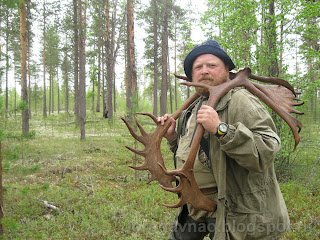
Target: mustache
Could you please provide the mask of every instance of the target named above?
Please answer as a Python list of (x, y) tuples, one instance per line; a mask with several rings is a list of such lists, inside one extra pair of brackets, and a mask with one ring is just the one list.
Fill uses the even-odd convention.
[(208, 75), (206, 76), (201, 76), (198, 81), (205, 80), (210, 80), (214, 81), (214, 78), (212, 76)]

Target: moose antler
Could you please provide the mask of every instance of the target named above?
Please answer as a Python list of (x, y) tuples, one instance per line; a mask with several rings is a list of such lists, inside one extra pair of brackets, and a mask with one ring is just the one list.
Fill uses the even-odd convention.
[[(195, 134), (189, 155), (186, 161), (181, 169), (169, 171), (165, 168), (160, 149), (161, 140), (171, 123), (168, 119), (163, 126), (156, 121), (156, 117), (151, 114), (145, 113), (139, 113), (151, 117), (158, 127), (150, 134), (146, 133), (139, 123), (137, 122), (139, 128), (142, 136), (138, 136), (133, 130), (125, 119), (121, 118), (126, 124), (132, 136), (145, 145), (145, 150), (137, 150), (127, 147), (130, 150), (145, 157), (146, 161), (141, 167), (131, 167), (137, 170), (148, 170), (152, 173), (148, 183), (154, 180), (159, 181), (163, 189), (171, 192), (180, 193), (181, 197), (180, 201), (174, 205), (165, 205), (169, 207), (178, 207), (188, 203), (193, 204), (194, 210), (190, 215), (194, 214), (201, 209), (209, 211), (214, 211), (216, 207), (216, 203), (207, 198), (200, 190), (194, 178), (193, 167), (195, 159), (204, 130), (200, 123)], [(250, 68), (246, 68), (238, 72), (229, 74), (232, 80), (217, 86), (209, 86), (205, 84), (188, 82), (182, 84), (190, 86), (196, 86), (208, 88), (210, 95), (207, 105), (214, 107), (219, 99), (230, 90), (238, 86), (244, 86), (252, 93), (258, 97), (287, 122), (293, 132), (295, 141), (295, 149), (298, 144), (300, 139), (299, 134), (302, 126), (300, 121), (291, 116), (289, 113), (304, 114), (293, 109), (293, 106), (303, 105), (294, 102), (294, 100), (298, 100), (292, 86), (287, 82), (279, 78), (266, 78), (257, 76), (252, 74)], [(187, 100), (180, 109), (175, 112), (172, 116), (176, 120), (181, 111), (189, 106), (199, 96), (195, 94)], [(252, 82), (247, 78), (251, 78), (263, 82), (277, 84), (277, 86), (264, 85)], [(171, 184), (175, 177), (179, 177), (179, 185), (173, 189)], [(176, 77), (188, 80), (186, 77), (176, 76)]]
[[(123, 118), (121, 118), (124, 122), (128, 128), (132, 136), (146, 147), (142, 150), (137, 150), (127, 146), (128, 149), (135, 153), (144, 157), (145, 159), (145, 163), (139, 167), (131, 166), (130, 167), (136, 170), (150, 170), (151, 176), (147, 182), (148, 184), (152, 181), (156, 180), (162, 185), (168, 188), (172, 187), (172, 182), (175, 181), (175, 177), (171, 175), (164, 174), (161, 167), (165, 168), (163, 158), (160, 150), (160, 146), (162, 139), (167, 131), (171, 124), (169, 119), (162, 125), (158, 122), (156, 117), (149, 113), (137, 113), (137, 114), (149, 116), (157, 125), (156, 129), (152, 133), (147, 133), (138, 122), (136, 118), (136, 124), (140, 130), (141, 136), (137, 135), (132, 128), (128, 122)], [(200, 96), (196, 93), (186, 100), (186, 101), (171, 117), (177, 119), (181, 111), (185, 109)]]
[[(199, 124), (194, 136), (193, 141), (191, 145), (189, 154), (187, 159), (181, 169), (168, 171), (160, 165), (160, 166), (165, 174), (179, 177), (179, 185), (175, 188), (168, 188), (164, 186), (160, 185), (161, 188), (167, 191), (176, 193), (180, 193), (180, 201), (176, 204), (172, 205), (164, 204), (166, 206), (172, 208), (182, 207), (184, 204), (189, 203), (194, 207), (192, 213), (191, 211), (190, 216), (194, 215), (198, 210), (215, 211), (217, 204), (216, 202), (211, 200), (204, 195), (199, 188), (196, 182), (194, 175), (193, 168), (196, 156), (198, 152), (200, 141), (204, 132), (204, 129), (201, 124)], [(194, 86), (189, 83), (185, 83), (187, 85)]]
[[(287, 122), (293, 132), (295, 140), (295, 149), (300, 140), (299, 133), (302, 126), (299, 120), (293, 118), (290, 113), (304, 114), (292, 109), (292, 106), (300, 105), (302, 104), (295, 104), (292, 100), (297, 99), (291, 96), (295, 93), (291, 85), (282, 79), (270, 78), (263, 78), (264, 82), (278, 83), (278, 86), (268, 86), (255, 83), (249, 80), (249, 76), (258, 80), (261, 78), (251, 74), (251, 71), (248, 67), (236, 73), (233, 80), (216, 86), (210, 86), (200, 83), (187, 82), (181, 83), (185, 85), (208, 88), (210, 94), (207, 105), (214, 107), (222, 96), (232, 89), (239, 86), (244, 86), (252, 93), (258, 97)], [(177, 204), (164, 206), (176, 208), (188, 203), (194, 207), (190, 215), (194, 214), (200, 210), (214, 211), (216, 207), (216, 203), (207, 198), (200, 190), (194, 178), (193, 169), (195, 158), (199, 148), (200, 141), (204, 132), (203, 125), (199, 124), (194, 137), (188, 157), (181, 169), (168, 171), (161, 166), (164, 173), (168, 175), (179, 177), (179, 185), (175, 188), (168, 188), (164, 186), (160, 186), (165, 190), (176, 193), (180, 193), (180, 200)]]

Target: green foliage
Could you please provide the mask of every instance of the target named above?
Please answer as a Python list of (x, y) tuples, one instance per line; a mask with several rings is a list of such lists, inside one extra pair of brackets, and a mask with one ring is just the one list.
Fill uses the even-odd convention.
[(94, 96), (97, 94), (91, 91), (93, 90), (88, 90), (86, 94), (86, 98), (89, 99), (93, 98), (91, 97)]
[(48, 26), (48, 29), (46, 33), (46, 64), (49, 70), (49, 72), (52, 76), (54, 73), (54, 72), (58, 66), (60, 60), (59, 53), (59, 49), (60, 37), (57, 30), (57, 25), (52, 24)]
[(17, 219), (11, 218), (5, 217), (7, 218), (2, 218), (2, 224), (4, 228), (10, 230), (14, 231), (17, 230), (18, 226), (18, 222)]
[(18, 160), (21, 154), (21, 150), (20, 146), (14, 146), (12, 147), (7, 147), (7, 148), (3, 150), (3, 158), (9, 161), (16, 160)]
[(25, 101), (20, 101), (17, 106), (17, 110), (22, 112), (23, 111), (27, 110), (28, 108), (28, 103)]
[(36, 131), (35, 130), (31, 130), (31, 131), (26, 132), (28, 133), (23, 133), (23, 137), (29, 139), (35, 138), (36, 135)]
[(19, 8), (19, 4), (25, 1), (23, 0), (0, 0), (0, 4), (3, 5), (5, 5), (10, 8)]
[(257, 1), (248, 0), (244, 1), (223, 1), (213, 0), (208, 3), (208, 9), (201, 19), (203, 24), (208, 28), (207, 33), (207, 38), (216, 39), (221, 45), (230, 55), (236, 65), (240, 67), (249, 66), (253, 66), (254, 64), (253, 60), (256, 58), (252, 57), (251, 47), (257, 43), (257, 36), (255, 33), (259, 27), (256, 11), (258, 7)]
[(319, 220), (320, 212), (320, 198), (319, 189), (316, 190), (307, 188), (299, 182), (292, 181), (281, 185), (281, 189), (290, 214), (291, 228), (293, 230), (286, 233), (283, 239), (319, 239), (320, 235), (320, 218)]

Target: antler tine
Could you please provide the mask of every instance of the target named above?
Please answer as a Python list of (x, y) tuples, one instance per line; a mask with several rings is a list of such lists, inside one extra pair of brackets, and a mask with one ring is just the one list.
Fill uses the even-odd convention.
[[(293, 106), (300, 106), (304, 104), (304, 102), (297, 103), (295, 102), (294, 101)], [(300, 101), (302, 100), (298, 98), (294, 98), (294, 100), (299, 101)], [(301, 115), (305, 113), (300, 112), (302, 113), (297, 113)]]
[(122, 118), (121, 119), (126, 125), (129, 130), (129, 131), (132, 136), (133, 137), (140, 142), (144, 144), (143, 140), (144, 141), (142, 137), (136, 134), (136, 133), (130, 125), (128, 121), (126, 119)]
[[(168, 188), (163, 186), (159, 186), (163, 189), (175, 193), (181, 193), (180, 200), (177, 204), (172, 205), (164, 204), (163, 205), (171, 208), (175, 208), (180, 207), (188, 203), (194, 207), (193, 211), (189, 215), (191, 216), (195, 214), (200, 210), (215, 211), (216, 207), (217, 207), (217, 203), (211, 200), (204, 195), (199, 188), (194, 177), (193, 169), (194, 160), (195, 158), (189, 155), (187, 160), (184, 165), (180, 170), (175, 170), (169, 171), (163, 168), (162, 169), (166, 174), (170, 175), (179, 176), (179, 185), (175, 188)], [(190, 154), (192, 150), (197, 144), (192, 144)], [(196, 140), (197, 131), (194, 139)], [(201, 130), (200, 133), (201, 135)]]
[(137, 112), (137, 114), (142, 115), (148, 116), (156, 123), (157, 123), (157, 119), (156, 116), (152, 115), (154, 114), (143, 112)]
[(294, 105), (294, 101), (293, 103), (294, 98), (292, 95), (292, 91), (287, 90), (286, 88), (282, 88), (278, 86), (273, 86), (263, 85), (255, 83), (248, 81), (245, 87), (251, 92), (257, 96), (284, 120), (285, 120), (291, 129), (294, 136), (295, 142), (294, 150), (295, 150), (300, 140), (299, 133), (302, 127), (302, 125), (300, 121), (289, 114), (298, 112), (301, 116), (301, 113), (292, 108)]
[(147, 134), (147, 133), (143, 128), (138, 121), (137, 117), (135, 117), (136, 122), (136, 126), (137, 125), (142, 136), (146, 136)]
[(174, 75), (176, 78), (188, 81), (190, 80), (185, 76), (183, 76), (175, 74)]
[(288, 82), (280, 78), (274, 77), (263, 77), (255, 75), (250, 73), (248, 76), (249, 78), (262, 82), (266, 83), (270, 83), (283, 86), (287, 88), (296, 96), (297, 94), (294, 89), (292, 85)]
[(141, 150), (134, 149), (128, 146), (126, 146), (127, 149), (139, 155), (144, 156), (145, 156), (145, 151)]
[(251, 79), (256, 80), (260, 82), (268, 83), (273, 84), (280, 85), (287, 88), (296, 96), (299, 93), (296, 93), (292, 85), (288, 82), (280, 78), (276, 77), (264, 77), (256, 75), (251, 73), (251, 69), (247, 67), (239, 70), (237, 72), (235, 71), (231, 71), (230, 74), (230, 79), (234, 79), (237, 75), (239, 72), (243, 72), (243, 71), (247, 73), (247, 77)]
[[(290, 113), (299, 114), (297, 115), (302, 115), (305, 113), (295, 110), (296, 109), (292, 109)], [(299, 106), (303, 104), (301, 104), (294, 104), (294, 106)]]

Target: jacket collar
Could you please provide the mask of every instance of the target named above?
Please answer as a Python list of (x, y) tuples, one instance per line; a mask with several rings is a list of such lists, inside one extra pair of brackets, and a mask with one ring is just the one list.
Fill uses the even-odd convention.
[(216, 110), (216, 111), (220, 111), (226, 108), (228, 104), (231, 99), (232, 94), (233, 90), (234, 89), (232, 89), (223, 96), (220, 99), (217, 105)]

